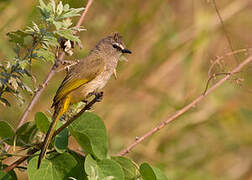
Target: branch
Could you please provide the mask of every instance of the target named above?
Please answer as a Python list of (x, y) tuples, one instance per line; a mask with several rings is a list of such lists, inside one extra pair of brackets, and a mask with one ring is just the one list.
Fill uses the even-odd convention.
[[(103, 93), (99, 93), (101, 94), (97, 94), (94, 99), (87, 104), (82, 108), (80, 112), (79, 112), (74, 116), (70, 119), (68, 121), (55, 131), (52, 137), (53, 138), (57, 135), (64, 129), (69, 126), (72, 122), (82, 115), (85, 111), (90, 109), (96, 102), (100, 102), (103, 96)], [(43, 142), (37, 144), (37, 147), (33, 148), (27, 155), (27, 156), (22, 157), (14, 162), (3, 170), (6, 172), (6, 173), (17, 167), (20, 164), (26, 160), (32, 155), (36, 153), (36, 152), (40, 150), (40, 146), (41, 148), (43, 144)]]
[[(216, 3), (216, 0), (213, 0), (214, 7), (219, 19), (224, 33), (228, 43), (232, 52), (234, 51), (232, 44), (231, 38), (229, 37), (228, 32), (224, 24), (224, 21), (220, 13)], [(233, 55), (234, 59), (238, 62), (237, 58), (236, 57), (234, 53)]]
[(221, 85), (226, 81), (233, 75), (241, 70), (243, 67), (252, 62), (252, 56), (250, 56), (247, 58), (241, 63), (236, 67), (222, 79), (220, 80), (208, 90), (203, 94), (201, 95), (189, 104), (172, 115), (167, 119), (161, 123), (156, 127), (152, 129), (146, 133), (142, 136), (136, 139), (136, 141), (131, 144), (116, 155), (121, 156), (123, 156), (130, 152), (134, 147), (143, 141), (150, 136), (154, 134), (164, 127), (169, 123), (175, 120), (182, 115), (192, 108), (196, 106), (195, 105), (204, 99), (208, 94), (212, 93), (215, 89)]
[[(42, 85), (38, 88), (33, 97), (31, 101), (26, 109), (23, 114), (16, 128), (14, 129), (16, 130), (22, 126), (27, 118), (27, 117), (32, 109), (34, 107), (42, 93), (45, 89), (48, 84), (48, 83), (52, 78), (55, 74), (56, 73), (56, 69), (58, 65), (59, 62), (62, 61), (65, 55), (65, 54), (63, 51), (59, 56), (55, 63), (52, 67), (50, 71), (46, 77)], [(90, 7), (93, 1), (94, 0), (88, 0), (88, 2), (85, 9), (82, 14), (76, 26), (78, 28), (80, 27), (83, 22)]]

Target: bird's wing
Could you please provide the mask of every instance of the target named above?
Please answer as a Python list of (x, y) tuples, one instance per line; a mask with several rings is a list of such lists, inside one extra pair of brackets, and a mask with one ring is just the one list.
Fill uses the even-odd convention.
[(91, 58), (86, 58), (79, 63), (74, 66), (73, 67), (69, 72), (61, 84), (61, 85), (57, 91), (53, 101), (54, 101), (52, 107), (56, 104), (63, 98), (68, 94), (79, 87), (89, 82), (99, 75), (104, 69), (105, 66), (104, 61), (102, 58), (96, 58), (91, 60)]

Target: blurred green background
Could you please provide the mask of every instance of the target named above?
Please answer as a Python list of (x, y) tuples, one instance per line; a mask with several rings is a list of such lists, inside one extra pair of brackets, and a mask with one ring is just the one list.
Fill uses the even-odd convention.
[[(111, 79), (104, 91), (105, 95), (103, 102), (95, 105), (93, 111), (104, 119), (109, 134), (111, 154), (115, 154), (134, 141), (136, 137), (140, 136), (164, 120), (170, 115), (190, 102), (203, 92), (208, 78), (208, 70), (214, 58), (231, 51), (211, 0), (126, 0), (95, 0), (88, 13), (83, 26), (88, 30), (80, 34), (84, 49), (76, 48), (74, 57), (67, 57), (67, 59), (80, 59), (86, 56), (88, 52), (102, 37), (117, 31), (121, 33), (128, 48), (132, 50), (133, 54), (127, 56), (128, 62), (120, 62), (118, 69), (118, 80)], [(210, 95), (194, 108), (159, 132), (139, 145), (128, 155), (138, 162), (146, 161), (163, 169), (170, 179), (200, 179), (243, 180), (252, 179), (252, 69), (251, 64), (235, 77), (243, 79), (241, 86), (234, 81), (228, 81)], [(7, 60), (13, 56), (12, 47), (5, 34), (30, 25), (32, 21), (36, 22), (38, 15), (37, 0), (0, 0), (0, 62)], [(252, 37), (252, 0), (218, 0), (217, 3), (234, 49), (239, 49), (251, 47)], [(50, 116), (52, 99), (64, 76), (64, 71), (56, 75), (50, 83), (29, 117), (29, 121), (32, 121), (35, 113), (41, 111)], [(0, 120), (8, 121), (14, 128), (32, 97), (25, 93), (26, 99), (25, 104), (21, 105), (11, 96), (5, 95), (12, 103), (11, 107), (0, 106)], [(42, 83), (52, 64), (34, 61), (33, 75), (37, 78), (36, 86)], [(248, 55), (244, 54), (236, 54), (236, 59), (232, 56), (225, 58), (222, 64), (227, 72)], [(86, 4), (87, 0), (63, 0), (73, 7), (82, 7)], [(216, 72), (221, 71), (217, 67)]]

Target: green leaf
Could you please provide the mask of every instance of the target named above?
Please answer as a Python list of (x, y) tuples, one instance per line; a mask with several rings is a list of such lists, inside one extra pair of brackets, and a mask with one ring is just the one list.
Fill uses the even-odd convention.
[(137, 175), (137, 169), (136, 165), (132, 162), (133, 161), (125, 157), (118, 156), (116, 157), (112, 157), (112, 161), (113, 160), (120, 164), (124, 172), (125, 178), (125, 180), (132, 180), (136, 179)]
[(62, 28), (63, 24), (62, 22), (58, 21), (54, 21), (53, 23), (55, 26), (56, 30), (58, 30)]
[(14, 133), (15, 135), (14, 131), (8, 123), (4, 121), (0, 121), (0, 135), (1, 139), (5, 141), (7, 143), (11, 145), (12, 145), (13, 141)]
[(24, 146), (28, 144), (31, 144), (33, 142), (34, 138), (34, 137), (38, 131), (37, 127), (36, 126), (35, 122), (31, 121), (33, 122), (27, 122), (20, 127), (17, 131), (16, 134), (17, 138), (16, 143), (18, 146)]
[(81, 42), (79, 38), (77, 36), (73, 35), (73, 31), (69, 29), (63, 29), (55, 31), (55, 34), (60, 35), (58, 36), (63, 37), (67, 39), (75, 42), (79, 42), (80, 43)]
[(56, 5), (54, 0), (51, 0), (50, 3), (52, 10), (55, 14), (56, 11)]
[(55, 35), (52, 34), (47, 34), (43, 39), (43, 43), (47, 43), (49, 46), (47, 46), (47, 49), (50, 45), (52, 47), (58, 47), (59, 45), (57, 38), (53, 36)]
[(168, 180), (168, 179), (164, 173), (159, 169), (155, 167), (153, 167), (146, 163), (144, 163), (140, 165), (140, 172), (143, 179), (144, 180)]
[(65, 13), (62, 14), (59, 18), (59, 19), (72, 18), (70, 17), (80, 16), (80, 12), (84, 10), (84, 8), (73, 8), (69, 9), (68, 7), (68, 10), (65, 10), (65, 6), (64, 9)]
[(72, 24), (72, 23), (71, 19), (66, 19), (62, 21), (63, 27), (65, 28), (69, 28)]
[[(85, 171), (90, 177), (94, 173), (97, 175), (98, 175), (98, 179), (104, 179), (109, 177), (110, 180), (110, 176), (113, 177), (113, 180), (123, 180), (125, 179), (123, 170), (121, 166), (116, 162), (113, 160), (108, 159), (104, 159), (98, 162), (94, 160), (91, 156), (92, 155), (87, 155), (85, 161), (84, 168), (85, 166)], [(94, 172), (93, 171), (94, 169)]]
[(54, 62), (55, 58), (54, 52), (53, 54), (50, 50), (41, 48), (37, 50), (36, 49), (37, 57), (38, 57), (46, 61), (49, 61)]
[[(1, 170), (2, 170), (7, 167), (9, 167), (5, 164), (1, 164), (1, 163), (0, 161), (0, 178), (1, 180), (7, 178), (9, 180), (9, 179), (12, 180), (17, 180), (17, 176), (14, 170), (12, 170), (7, 173), (6, 172), (2, 171)], [(3, 172), (5, 173), (2, 173)], [(7, 177), (6, 175), (7, 174)]]
[(0, 179), (3, 180), (13, 180), (12, 176), (11, 176), (7, 173), (3, 171), (0, 170)]
[(90, 176), (92, 173), (92, 167), (94, 168), (96, 176), (97, 174), (98, 176), (98, 167), (97, 163), (92, 157), (90, 154), (88, 154), (85, 159), (84, 168), (86, 173)]
[(152, 166), (152, 168), (157, 178), (157, 180), (168, 180), (167, 176), (165, 175), (163, 171), (162, 171), (158, 168)]
[(60, 1), (57, 7), (56, 13), (58, 14), (56, 15), (61, 15), (62, 11), (63, 13), (63, 7), (64, 9), (62, 2)]
[(123, 180), (125, 179), (124, 174), (124, 173), (121, 166), (116, 162), (112, 160), (107, 159), (103, 159), (105, 160), (100, 161), (97, 163), (100, 170), (101, 174), (99, 174), (100, 179), (101, 178), (105, 178), (109, 176), (111, 176), (115, 178), (112, 180)]
[(37, 112), (35, 115), (35, 122), (38, 129), (44, 133), (46, 133), (48, 130), (50, 125), (50, 121), (48, 119), (46, 115), (41, 112)]
[(54, 146), (57, 152), (62, 153), (66, 151), (67, 150), (68, 142), (68, 128), (66, 128), (62, 130), (55, 138)]
[(16, 43), (22, 46), (24, 46), (24, 41), (25, 37), (29, 35), (28, 33), (24, 31), (18, 30), (19, 31), (11, 32), (7, 33), (8, 38), (9, 36), (9, 41), (12, 42)]
[(74, 170), (77, 164), (77, 162), (74, 158), (74, 157), (67, 153), (65, 153), (58, 155), (58, 154), (50, 159), (46, 159), (42, 160), (41, 166), (38, 170), (37, 167), (38, 157), (35, 157), (30, 160), (28, 166), (28, 171), (27, 169), (29, 180), (54, 180), (65, 179), (67, 180), (71, 178), (69, 177), (75, 177), (75, 172)]
[(46, 8), (47, 7), (44, 2), (43, 0), (39, 0), (40, 7), (42, 8)]
[(108, 146), (106, 129), (103, 120), (98, 116), (90, 112), (85, 112), (71, 124), (69, 129), (71, 134), (76, 140), (79, 144), (86, 152), (91, 154), (97, 158), (99, 159), (103, 159), (107, 157)]
[(77, 166), (74, 168), (73, 173), (75, 174), (75, 178), (78, 180), (86, 180), (87, 178), (86, 179), (86, 174), (84, 170), (83, 164), (84, 164), (85, 157), (73, 151), (69, 150), (68, 150), (70, 154), (74, 157), (77, 162)]
[(70, 7), (69, 4), (65, 4), (63, 10), (63, 11), (67, 12), (68, 11)]

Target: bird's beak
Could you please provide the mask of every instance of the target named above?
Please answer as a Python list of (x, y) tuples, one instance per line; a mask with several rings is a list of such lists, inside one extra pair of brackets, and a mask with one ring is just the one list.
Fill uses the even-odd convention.
[(132, 53), (129, 49), (125, 48), (122, 50), (122, 53), (126, 53), (131, 54)]

